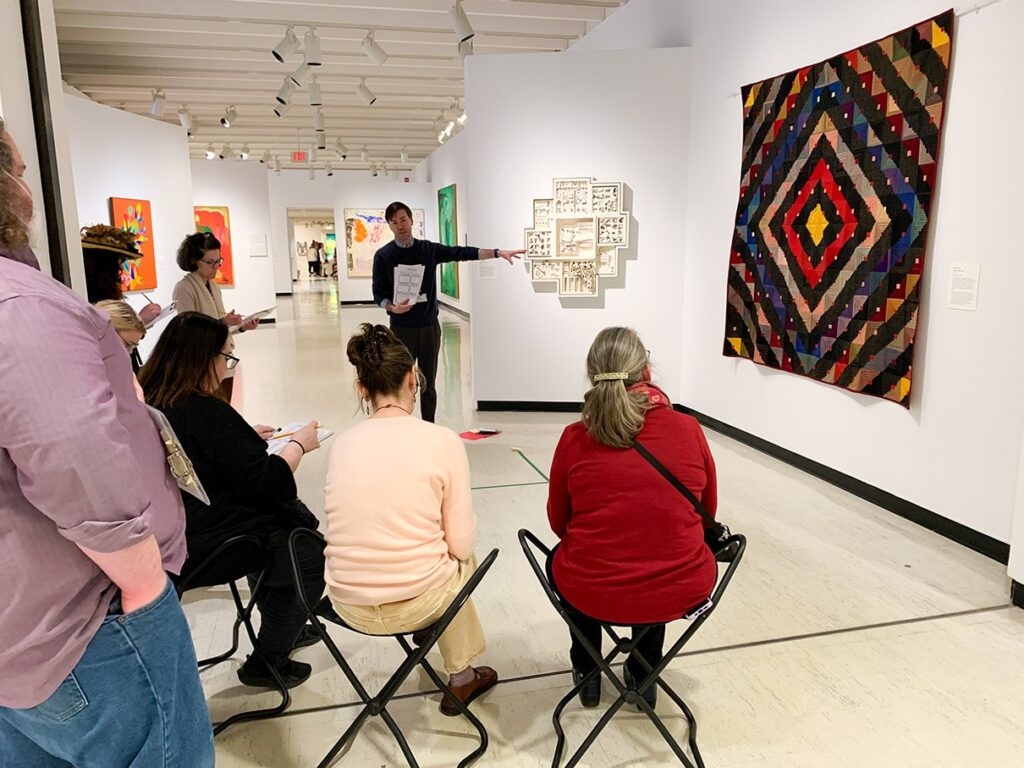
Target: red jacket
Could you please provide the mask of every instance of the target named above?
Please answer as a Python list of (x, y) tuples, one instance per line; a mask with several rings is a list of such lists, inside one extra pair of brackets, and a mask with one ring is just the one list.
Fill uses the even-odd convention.
[[(714, 588), (717, 572), (715, 559), (703, 540), (703, 521), (692, 505), (635, 450), (608, 447), (593, 440), (581, 421), (565, 428), (554, 454), (549, 487), (548, 516), (552, 531), (562, 539), (552, 566), (557, 589), (575, 608), (596, 619), (623, 624), (660, 623), (677, 619), (706, 599)], [(697, 497), (712, 516), (717, 505), (715, 466), (706, 439), (696, 419), (673, 410), (665, 394), (650, 386), (652, 406), (637, 439)]]

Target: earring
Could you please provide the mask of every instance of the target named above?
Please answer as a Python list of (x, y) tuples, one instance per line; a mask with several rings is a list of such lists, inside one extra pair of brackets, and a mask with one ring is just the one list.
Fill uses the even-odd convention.
[(364, 413), (368, 416), (371, 414), (370, 407), (370, 402), (368, 398), (362, 400), (363, 409)]

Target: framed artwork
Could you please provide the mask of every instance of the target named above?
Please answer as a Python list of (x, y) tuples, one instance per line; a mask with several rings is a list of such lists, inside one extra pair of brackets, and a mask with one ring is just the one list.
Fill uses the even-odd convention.
[(598, 181), (587, 177), (553, 179), (553, 197), (533, 200), (533, 227), (525, 231), (528, 268), (531, 281), (557, 283), (559, 296), (598, 296), (600, 279), (618, 277), (619, 251), (629, 246), (629, 213), (624, 209), (623, 182)]
[[(373, 257), (378, 249), (395, 238), (384, 218), (384, 209), (344, 209), (346, 248), (346, 264), (347, 276), (351, 278), (372, 278)], [(413, 229), (414, 237), (425, 239), (425, 212), (421, 209), (413, 209)]]
[(223, 261), (218, 270), (214, 280), (217, 284), (230, 287), (234, 285), (232, 244), (230, 230), (229, 212), (227, 207), (205, 206), (194, 206), (195, 232), (207, 232), (213, 234), (221, 244), (221, 257)]
[(909, 406), (914, 343), (931, 210), (937, 178), (943, 117), (953, 46), (954, 12), (950, 10), (899, 32), (803, 68), (743, 87), (743, 143), (740, 190), (729, 262), (723, 354)]
[[(453, 184), (438, 190), (439, 239), (442, 244), (452, 246), (458, 245), (457, 206), (456, 185)], [(460, 295), (459, 276), (459, 262), (447, 262), (440, 265), (440, 287), (442, 294), (458, 299)]]
[(324, 248), (327, 259), (334, 259), (336, 251), (337, 241), (336, 233), (327, 233), (324, 237)]
[(157, 275), (153, 237), (151, 202), (147, 200), (110, 197), (111, 225), (133, 233), (137, 248), (143, 257), (123, 262), (121, 277), (122, 287), (125, 292), (152, 290), (157, 288)]

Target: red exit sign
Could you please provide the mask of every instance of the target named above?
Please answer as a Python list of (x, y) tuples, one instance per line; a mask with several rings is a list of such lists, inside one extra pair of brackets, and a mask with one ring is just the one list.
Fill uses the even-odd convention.
[(303, 163), (307, 161), (307, 153), (304, 151), (298, 150), (300, 151), (293, 151), (291, 155), (292, 162)]

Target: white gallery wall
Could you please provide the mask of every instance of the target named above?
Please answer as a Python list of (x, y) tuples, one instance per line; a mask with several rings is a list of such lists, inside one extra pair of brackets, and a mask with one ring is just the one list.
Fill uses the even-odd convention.
[[(1008, 233), (1019, 216), (1019, 130), (1005, 128), (1024, 123), (1021, 101), (1013, 97), (1019, 30), (1024, 27), (1024, 2), (1006, 0), (956, 19), (954, 58), (940, 163), (941, 175), (932, 222), (915, 353), (911, 409), (722, 356), (728, 257), (737, 201), (741, 156), (742, 109), (739, 86), (807, 65), (891, 33), (949, 8), (949, 0), (862, 0), (853, 13), (848, 3), (818, 2), (811, 13), (805, 0), (731, 0), (696, 4), (693, 21), (692, 124), (688, 167), (689, 199), (684, 281), (679, 292), (683, 313), (666, 318), (682, 336), (682, 374), (673, 387), (679, 400), (699, 411), (873, 485), (1005, 542), (1009, 540), (1017, 480), (1024, 407), (1020, 394), (1024, 363), (1010, 342), (1019, 324), (1019, 293), (1024, 267), (1019, 240)], [(981, 263), (980, 298), (977, 312), (956, 311), (945, 307), (953, 262)]]
[[(435, 199), (432, 211), (428, 211), (427, 216), (437, 219), (438, 211), (436, 191), (452, 184), (456, 184), (457, 224), (458, 244), (488, 248), (495, 247), (513, 247), (467, 240), (468, 226), (468, 201), (470, 193), (467, 162), (467, 135), (471, 128), (467, 127), (433, 152), (414, 170), (416, 180), (430, 183), (435, 191)], [(459, 271), (459, 299), (444, 295), (440, 290), (440, 273), (438, 277), (438, 302), (471, 314), (473, 303), (473, 279), (478, 265), (472, 262), (461, 262), (457, 264)]]
[[(25, 180), (32, 193), (36, 211), (30, 226), (30, 243), (44, 272), (50, 273), (50, 254), (46, 235), (47, 225), (43, 203), (40, 167), (36, 146), (36, 140), (19, 0), (0, 0), (0, 115), (4, 120), (6, 129), (17, 144), (26, 164)], [(71, 281), (74, 288), (85, 294), (84, 269), (82, 265), (80, 244), (76, 236), (78, 224), (70, 157), (66, 134), (62, 128), (66, 121), (64, 113), (64, 96), (60, 72), (55, 21), (52, 0), (39, 0), (37, 4), (40, 17), (44, 54), (47, 64), (47, 86), (60, 184), (63, 220), (68, 239), (67, 246)]]
[(524, 229), (532, 226), (532, 199), (551, 196), (553, 177), (593, 176), (600, 180), (625, 182), (627, 207), (632, 213), (630, 258), (620, 259), (620, 278), (602, 281), (601, 296), (595, 299), (559, 299), (552, 284), (532, 284), (523, 264), (498, 263), (495, 279), (475, 279), (473, 286), (473, 377), (477, 401), (580, 401), (585, 390), (584, 358), (596, 332), (611, 324), (636, 327), (651, 350), (662, 380), (675, 383), (681, 377), (680, 306), (686, 221), (689, 52), (686, 48), (472, 57), (467, 62), (468, 159), (468, 235), (471, 244), (487, 247), (523, 247)]
[[(152, 229), (157, 265), (157, 288), (145, 294), (162, 305), (171, 301), (173, 287), (183, 274), (175, 262), (176, 249), (184, 237), (194, 231), (192, 178), (185, 132), (180, 127), (126, 112), (71, 95), (65, 95), (64, 102), (67, 118), (66, 124), (77, 203), (77, 215), (82, 227), (98, 223), (111, 224), (109, 198), (116, 197), (144, 199), (150, 201), (153, 215)], [(137, 310), (147, 302), (138, 294), (128, 294), (127, 299)]]
[(228, 207), (231, 237), (234, 280), (234, 287), (222, 286), (224, 304), (227, 311), (236, 310), (241, 316), (275, 306), (273, 262), (270, 256), (270, 215), (267, 166), (254, 162), (192, 160), (191, 165), (192, 191), (193, 205)]
[(400, 200), (412, 207), (424, 209), (427, 239), (437, 239), (437, 217), (433, 190), (431, 185), (371, 177), (366, 171), (336, 171), (331, 178), (319, 171), (314, 180), (310, 180), (308, 171), (284, 170), (278, 175), (270, 173), (269, 180), (272, 240), (274, 259), (275, 290), (280, 294), (290, 293), (297, 268), (306, 271), (306, 264), (292, 265), (294, 244), (289, 237), (288, 208), (334, 208), (338, 239), (339, 267), (338, 289), (340, 301), (351, 302), (373, 301), (371, 278), (348, 278), (345, 267), (344, 232), (344, 208), (384, 208), (393, 201)]

